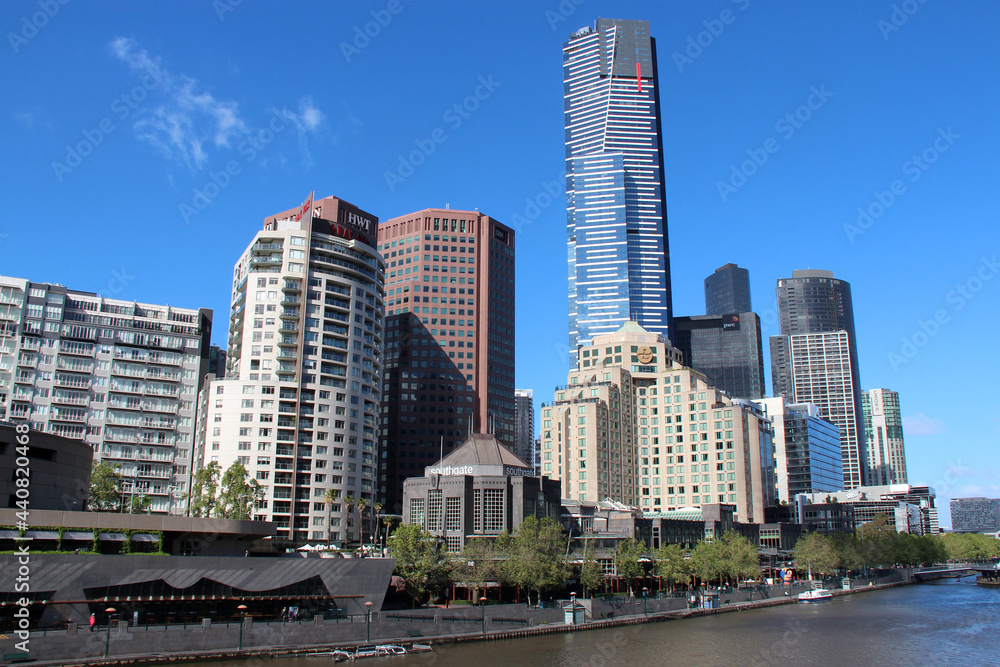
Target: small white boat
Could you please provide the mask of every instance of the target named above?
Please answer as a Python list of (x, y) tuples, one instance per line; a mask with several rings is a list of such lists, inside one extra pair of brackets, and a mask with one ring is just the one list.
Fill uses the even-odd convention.
[(832, 599), (832, 593), (826, 589), (816, 589), (802, 592), (797, 596), (798, 602), (814, 602), (828, 600)]
[(432, 645), (422, 644), (412, 644), (409, 649), (409, 652), (413, 653), (416, 652), (426, 652), (433, 651)]

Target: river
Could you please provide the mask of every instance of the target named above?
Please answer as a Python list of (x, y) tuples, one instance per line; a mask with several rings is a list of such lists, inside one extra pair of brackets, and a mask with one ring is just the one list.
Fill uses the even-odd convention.
[[(855, 665), (1000, 665), (1000, 590), (979, 587), (969, 578), (862, 593), (812, 605), (792, 604), (749, 611), (600, 630), (490, 642), (478, 642), (440, 646), (433, 653), (365, 660), (363, 664), (438, 667), (477, 667), (481, 665), (510, 665), (518, 667), (633, 665), (804, 665), (848, 667)], [(297, 667), (326, 664), (324, 659), (298, 657), (258, 662), (269, 667)], [(203, 665), (232, 666), (239, 663), (203, 663)]]

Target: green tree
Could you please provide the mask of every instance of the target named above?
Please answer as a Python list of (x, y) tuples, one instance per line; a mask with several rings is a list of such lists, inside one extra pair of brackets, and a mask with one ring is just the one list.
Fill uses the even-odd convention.
[(584, 597), (588, 597), (603, 584), (603, 580), (602, 569), (594, 554), (594, 548), (590, 541), (586, 541), (582, 562), (580, 566), (579, 580), (583, 589)]
[(261, 493), (260, 484), (250, 476), (243, 464), (235, 460), (222, 476), (220, 493), (212, 514), (217, 518), (240, 520), (251, 520), (255, 503), (260, 497)]
[(889, 523), (888, 515), (879, 513), (872, 520), (863, 524), (858, 528), (859, 548), (865, 564), (870, 566), (889, 565), (896, 561), (893, 551), (892, 536), (897, 533)]
[(372, 524), (373, 528), (373, 545), (381, 545), (380, 536), (380, 519), (383, 506), (382, 502), (375, 502), (373, 506), (374, 514), (374, 520)]
[(331, 488), (326, 490), (323, 500), (326, 505), (328, 510), (327, 533), (327, 547), (331, 547), (332, 533), (332, 513), (333, 507), (339, 497), (339, 490), (337, 489)]
[(793, 550), (796, 569), (807, 571), (810, 577), (815, 573), (826, 574), (832, 574), (839, 565), (839, 557), (832, 539), (825, 535), (813, 532), (802, 536), (797, 542)]
[(539, 600), (543, 590), (566, 583), (566, 572), (563, 556), (565, 544), (562, 528), (559, 524), (548, 518), (538, 519), (528, 516), (513, 535), (502, 533), (497, 539), (495, 547), (500, 557), (505, 559), (501, 574), (506, 581), (517, 584), (524, 589), (531, 606), (531, 591), (535, 591)]
[(121, 487), (122, 481), (120, 465), (94, 461), (92, 468), (91, 483), (87, 504), (88, 511), (120, 511), (123, 500)]
[(645, 572), (641, 559), (647, 556), (647, 549), (644, 541), (638, 541), (633, 538), (629, 538), (619, 542), (615, 551), (614, 558), (619, 576), (627, 582), (632, 592), (638, 587), (637, 581), (644, 576)]
[(359, 546), (364, 547), (364, 524), (363, 515), (369, 504), (365, 498), (360, 498), (354, 502), (358, 517), (359, 541)]
[(129, 514), (136, 514), (149, 513), (152, 505), (152, 500), (146, 493), (141, 495), (132, 497), (130, 501), (130, 507)]
[(720, 584), (726, 571), (726, 565), (724, 561), (724, 555), (718, 540), (709, 541), (705, 540), (697, 543), (691, 555), (691, 562), (692, 570), (702, 581), (707, 582), (714, 580), (718, 580)]
[(390, 539), (390, 553), (396, 561), (394, 572), (403, 579), (407, 593), (412, 597), (414, 606), (428, 595), (448, 584), (450, 580), (450, 568), (437, 539), (417, 524), (402, 524), (394, 531)]
[(719, 540), (719, 547), (724, 567), (724, 573), (737, 582), (748, 579), (755, 580), (760, 577), (760, 561), (757, 548), (749, 539), (733, 531), (727, 531)]
[(213, 515), (217, 503), (216, 494), (221, 473), (221, 467), (218, 462), (212, 461), (205, 467), (200, 469), (194, 473), (191, 490), (188, 495), (189, 503), (189, 514), (194, 517), (209, 517)]
[(467, 541), (462, 550), (457, 560), (453, 562), (453, 573), (456, 580), (463, 582), (470, 588), (473, 601), (478, 600), (481, 595), (485, 595), (485, 584), (497, 578), (500, 566), (495, 551), (493, 541), (488, 538), (475, 538)]
[(678, 583), (685, 585), (689, 584), (692, 578), (690, 553), (678, 544), (667, 544), (660, 547), (654, 552), (655, 570), (657, 574), (667, 582), (672, 593)]

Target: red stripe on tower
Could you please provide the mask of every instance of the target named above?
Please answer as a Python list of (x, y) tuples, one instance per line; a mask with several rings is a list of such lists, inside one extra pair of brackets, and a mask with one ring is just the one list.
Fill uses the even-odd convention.
[(636, 67), (638, 87), (638, 92), (642, 92), (641, 64), (641, 63), (637, 62)]

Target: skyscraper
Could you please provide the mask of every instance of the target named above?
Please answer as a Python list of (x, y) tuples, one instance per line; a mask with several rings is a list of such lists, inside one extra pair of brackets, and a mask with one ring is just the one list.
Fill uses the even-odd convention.
[(819, 270), (795, 270), (791, 279), (780, 279), (777, 283), (780, 335), (770, 338), (773, 393), (793, 403), (813, 403), (820, 408), (821, 416), (836, 424), (840, 430), (843, 465), (844, 489), (867, 485), (868, 468), (858, 362), (850, 284), (834, 278), (832, 272)]
[(209, 364), (212, 311), (137, 303), (69, 289), (63, 286), (0, 276), (0, 420), (27, 421), (33, 429), (86, 442), (93, 448), (96, 459), (120, 466), (124, 492), (149, 498), (151, 512), (183, 514), (195, 438), (196, 393)]
[(908, 483), (899, 396), (897, 392), (886, 389), (872, 389), (863, 392), (862, 397), (869, 466), (868, 485), (887, 485)]
[(425, 468), (463, 443), (470, 433), (492, 433), (505, 446), (514, 449), (514, 296), (515, 242), (513, 230), (480, 212), (444, 209), (427, 209), (379, 223), (378, 247), (386, 263), (387, 344), (381, 425), (383, 452), (380, 486), (387, 512), (401, 513), (404, 479), (422, 475)]
[(952, 530), (959, 532), (991, 532), (1000, 530), (1000, 499), (980, 497), (951, 498), (950, 505), (952, 524)]
[(718, 269), (704, 280), (706, 315), (722, 315), (736, 313), (752, 312), (751, 303), (749, 277), (749, 272), (733, 263), (729, 263)]
[[(312, 193), (301, 206), (268, 217), (234, 266), (226, 378), (208, 382), (201, 397), (206, 414), (197, 457), (203, 467), (215, 460), (223, 470), (238, 461), (263, 487), (253, 519), (276, 522), (278, 536), (298, 542), (332, 539), (338, 543), (359, 538), (360, 530), (339, 499), (350, 495), (371, 505), (377, 500), (378, 426), (383, 352), (384, 264), (375, 247), (377, 218), (343, 200), (331, 196), (314, 202)], [(324, 502), (330, 492), (338, 498), (335, 503)]]
[(843, 483), (842, 464), (839, 430), (833, 423), (820, 417), (818, 406), (810, 404), (788, 404), (781, 396), (754, 401), (764, 408), (767, 415), (774, 423), (775, 476), (777, 487), (777, 500), (792, 503), (799, 494), (840, 491)]
[(518, 457), (527, 462), (533, 462), (535, 433), (534, 422), (533, 391), (529, 390), (515, 390), (515, 453)]
[(576, 367), (578, 346), (587, 345), (594, 336), (616, 332), (626, 321), (635, 320), (647, 330), (672, 339), (672, 316), (663, 161), (655, 43), (650, 36), (648, 21), (598, 19), (594, 25), (577, 30), (563, 46), (567, 199), (567, 228), (570, 366)]
[(751, 312), (674, 318), (674, 344), (682, 353), (686, 365), (704, 374), (709, 386), (723, 390), (735, 398), (757, 399), (765, 397), (765, 381), (759, 316)]

